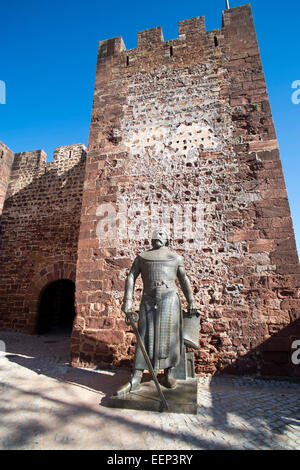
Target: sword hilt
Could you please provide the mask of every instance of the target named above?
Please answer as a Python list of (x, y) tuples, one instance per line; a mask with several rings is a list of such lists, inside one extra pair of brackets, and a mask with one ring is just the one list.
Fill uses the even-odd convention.
[(135, 324), (138, 321), (139, 317), (138, 313), (136, 312), (126, 312), (126, 314), (125, 321), (127, 325), (131, 325), (131, 321), (133, 321)]

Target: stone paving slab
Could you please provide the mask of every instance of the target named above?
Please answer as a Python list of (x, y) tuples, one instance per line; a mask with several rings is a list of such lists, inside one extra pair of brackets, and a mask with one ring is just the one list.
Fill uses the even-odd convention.
[(68, 366), (69, 339), (65, 334), (34, 336), (0, 331), (0, 340), (5, 342), (6, 354), (0, 353), (0, 449), (50, 449), (149, 450), (244, 449), (300, 450), (300, 382), (255, 379), (248, 377), (235, 378), (227, 377), (206, 377), (198, 379), (198, 414), (194, 415), (113, 409), (107, 406), (109, 398), (118, 387), (128, 379), (129, 372), (82, 369), (76, 369)]

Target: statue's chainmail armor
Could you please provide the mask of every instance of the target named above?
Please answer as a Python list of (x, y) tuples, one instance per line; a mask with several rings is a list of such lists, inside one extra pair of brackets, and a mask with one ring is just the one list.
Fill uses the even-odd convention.
[[(147, 259), (141, 255), (137, 257), (134, 265), (139, 272), (141, 272), (144, 288), (143, 295), (140, 307), (138, 327), (154, 369), (163, 369), (176, 366), (179, 362), (182, 349), (182, 314), (181, 305), (175, 281), (177, 276), (177, 271), (182, 262), (180, 256), (170, 253), (171, 256), (164, 260)], [(138, 345), (136, 350), (135, 369), (147, 369), (146, 363)]]

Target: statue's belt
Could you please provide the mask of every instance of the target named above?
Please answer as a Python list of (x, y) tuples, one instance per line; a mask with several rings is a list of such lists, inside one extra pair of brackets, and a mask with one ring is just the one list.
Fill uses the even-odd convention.
[[(159, 281), (152, 281), (148, 283), (147, 282), (146, 288), (148, 293), (153, 290), (156, 289), (160, 288), (173, 289), (171, 290), (177, 289), (176, 283), (172, 280), (166, 281), (157, 280)], [(144, 285), (144, 290), (145, 288), (145, 283)]]
[[(165, 290), (164, 292), (159, 292), (159, 295), (152, 295), (152, 293), (150, 292), (143, 292), (143, 297), (145, 297), (147, 301), (148, 301), (153, 304), (155, 308), (156, 308), (159, 303), (168, 296), (171, 295), (173, 295), (177, 293), (177, 289), (176, 284), (174, 288), (172, 289)], [(154, 294), (157, 294), (157, 288), (154, 288), (153, 291)]]

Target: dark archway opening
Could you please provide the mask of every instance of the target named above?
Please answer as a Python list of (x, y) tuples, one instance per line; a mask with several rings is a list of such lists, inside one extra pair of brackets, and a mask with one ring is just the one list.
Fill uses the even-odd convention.
[(73, 281), (64, 279), (53, 282), (44, 288), (41, 294), (39, 303), (38, 314), (36, 329), (36, 334), (45, 334), (51, 332), (62, 332), (71, 334), (73, 323), (75, 316), (74, 298), (75, 294), (75, 285)]

